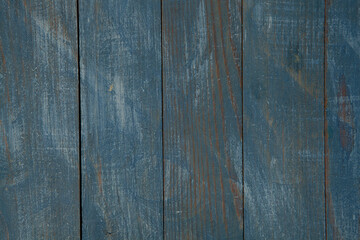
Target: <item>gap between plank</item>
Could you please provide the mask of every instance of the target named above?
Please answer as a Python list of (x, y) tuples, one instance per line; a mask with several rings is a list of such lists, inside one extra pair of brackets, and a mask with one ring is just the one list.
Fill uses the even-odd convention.
[(162, 138), (161, 136), (162, 150), (162, 185), (163, 189), (162, 196), (162, 232), (163, 240), (165, 239), (165, 166), (164, 151), (165, 153), (164, 146), (164, 84), (163, 77), (164, 79), (163, 66), (163, 35), (162, 37), (163, 31), (163, 2), (164, 1), (160, 0), (160, 27), (161, 33), (160, 33), (161, 60), (161, 130)]
[(241, 3), (241, 7), (240, 11), (241, 17), (241, 73), (240, 77), (241, 87), (241, 102), (242, 106), (241, 131), (242, 152), (242, 192), (243, 200), (242, 198), (243, 216), (243, 240), (245, 240), (245, 192), (244, 183), (245, 185), (244, 178), (244, 127), (244, 83), (243, 79), (244, 65), (244, 19), (243, 15), (244, 13), (243, 9), (244, 3), (243, 5), (244, 0), (242, 0)]
[(323, 92), (324, 98), (323, 103), (324, 101), (324, 197), (325, 211), (324, 215), (325, 219), (325, 239), (327, 240), (327, 191), (328, 185), (327, 181), (328, 175), (328, 140), (327, 121), (327, 117), (326, 113), (327, 103), (326, 83), (327, 65), (327, 53), (326, 51), (328, 39), (327, 33), (328, 35), (327, 16), (327, 0), (324, 0), (324, 25), (323, 29), (324, 39), (324, 57), (323, 61), (324, 79)]
[(82, 239), (82, 187), (82, 178), (81, 149), (81, 98), (81, 87), (80, 60), (80, 43), (79, 22), (79, 0), (77, 0), (76, 3), (76, 9), (77, 29), (77, 54), (78, 82), (78, 130), (79, 128), (78, 137), (78, 141), (79, 149), (78, 147), (79, 154), (79, 158), (78, 162), (79, 168), (79, 225), (80, 229), (79, 231), (80, 239)]

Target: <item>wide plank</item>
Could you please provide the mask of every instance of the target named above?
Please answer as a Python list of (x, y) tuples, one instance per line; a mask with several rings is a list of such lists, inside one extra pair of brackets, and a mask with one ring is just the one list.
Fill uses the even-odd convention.
[(165, 188), (164, 211), (165, 239), (243, 239), (243, 195), (242, 172), (242, 97), (241, 78), (242, 74), (241, 61), (242, 52), (241, 29), (241, 0), (222, 1), (218, 0), (163, 0), (162, 5), (163, 78), (164, 116), (164, 154)]
[(161, 67), (161, 8), (160, 1), (124, 0), (79, 0), (81, 104), (82, 206), (83, 223), (82, 228), (83, 239), (161, 239), (163, 234), (162, 225), (162, 197), (163, 193), (162, 174)]
[(80, 239), (79, 196), (78, 103), (77, 40), (76, 15), (76, 0), (67, 1), (17, 0), (12, 1), (0, 0), (0, 169), (0, 239)]
[(325, 239), (324, 163), (324, 26), (324, 1), (312, 0), (293, 1), (285, 0), (244, 0), (244, 145), (245, 239)]
[(360, 239), (360, 164), (360, 58), (360, 0), (351, 1), (337, 0), (332, 1), (327, 1), (326, 10), (326, 98), (327, 102), (326, 107), (326, 134), (325, 138), (326, 148), (326, 206), (327, 228), (327, 239)]

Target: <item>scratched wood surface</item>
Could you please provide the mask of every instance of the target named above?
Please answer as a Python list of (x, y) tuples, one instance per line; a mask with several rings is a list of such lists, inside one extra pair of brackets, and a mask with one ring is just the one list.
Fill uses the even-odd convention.
[(359, 149), (360, 109), (360, 0), (130, 0), (71, 0), (67, 1), (21, 0), (0, 0), (0, 240), (19, 239), (302, 239), (360, 239), (360, 153)]
[(241, 45), (241, 2), (236, 0), (225, 1), (207, 0), (185, 1), (163, 0), (163, 10), (162, 32), (163, 38), (163, 57), (164, 125), (165, 193), (164, 223), (166, 239), (242, 239), (243, 233), (242, 155)]
[(359, 230), (360, 226), (360, 167), (359, 163), (360, 155), (360, 142), (359, 138), (360, 122), (360, 23), (360, 0), (350, 1), (333, 0), (328, 2), (326, 8), (327, 39), (326, 40), (326, 97), (327, 101), (326, 110), (326, 117), (327, 123), (325, 140), (326, 144), (326, 195), (327, 233), (328, 239), (360, 239), (360, 234)]
[(245, 0), (244, 5), (244, 167), (245, 205), (245, 239), (325, 239), (324, 174), (324, 93), (324, 76), (323, 72), (324, 52), (324, 2), (315, 0), (294, 1), (282, 0)]
[(118, 1), (106, 0), (80, 0), (79, 5), (81, 81), (81, 107), (82, 171), (82, 199), (83, 239), (162, 239), (162, 182), (161, 95), (161, 41), (160, 36), (161, 24), (160, 1), (124, 0)]
[(78, 126), (78, 100), (76, 12), (76, 1), (10, 1), (0, 0), (0, 7), (0, 172), (0, 239), (79, 239), (80, 221), (79, 211)]

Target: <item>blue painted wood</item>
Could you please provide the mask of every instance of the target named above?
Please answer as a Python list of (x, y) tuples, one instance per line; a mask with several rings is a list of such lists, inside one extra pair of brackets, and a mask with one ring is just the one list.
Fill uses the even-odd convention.
[(82, 173), (82, 197), (83, 239), (162, 239), (162, 196), (163, 192), (162, 181), (161, 86), (161, 18), (160, 1), (122, 0), (79, 0), (81, 92), (81, 105)]
[(214, 0), (163, 0), (163, 18), (162, 33), (163, 37), (164, 127), (165, 185), (165, 202), (164, 219), (166, 239), (242, 239), (243, 235), (242, 153), (242, 128), (241, 49), (241, 1), (235, 0), (226, 1)]
[(327, 127), (326, 138), (327, 161), (326, 174), (326, 187), (327, 233), (328, 239), (360, 239), (360, 193), (359, 189), (360, 183), (360, 167), (359, 163), (360, 155), (360, 78), (360, 0), (348, 1), (334, 0), (327, 2), (327, 30), (326, 61), (327, 65), (326, 72), (326, 95), (327, 99), (326, 112)]
[[(147, 1), (135, 0), (79, 0), (81, 90), (82, 186), (79, 185), (79, 140), (78, 65), (76, 1), (0, 0), (0, 239), (80, 239), (80, 187), (82, 191), (83, 239), (227, 239), (295, 239), (360, 239), (359, 147), (360, 51), (359, 0), (309, 0), (299, 1), (277, 0), (180, 0)], [(242, 31), (242, 5), (244, 5), (244, 35)], [(161, 78), (161, 57), (163, 57), (163, 86)]]
[(10, 1), (0, 0), (0, 7), (0, 239), (80, 239), (79, 199), (78, 116), (78, 98), (76, 12), (76, 1), (42, 1), (38, 0)]
[(315, 0), (292, 1), (284, 0), (245, 0), (244, 5), (244, 147), (245, 223), (245, 239), (325, 239), (324, 160), (324, 46), (324, 2)]

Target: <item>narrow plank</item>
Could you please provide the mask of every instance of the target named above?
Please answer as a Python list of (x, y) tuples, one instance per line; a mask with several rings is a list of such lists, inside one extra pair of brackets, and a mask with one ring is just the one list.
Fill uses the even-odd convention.
[(326, 16), (327, 30), (326, 61), (327, 65), (326, 72), (326, 96), (327, 100), (326, 111), (327, 128), (326, 143), (326, 200), (327, 222), (327, 233), (328, 239), (360, 239), (360, 188), (360, 167), (359, 163), (360, 155), (360, 120), (360, 83), (359, 79), (360, 73), (360, 0), (348, 1), (334, 0), (332, 1), (327, 1)]
[(242, 100), (241, 77), (241, 1), (235, 0), (224, 1), (216, 0), (164, 0), (162, 12), (163, 58), (164, 124), (165, 198), (164, 222), (166, 239), (242, 239), (243, 235), (242, 155)]
[(245, 239), (325, 239), (324, 160), (324, 69), (324, 2), (315, 0), (292, 1), (284, 0), (245, 0), (244, 6), (244, 152), (245, 216)]
[(162, 178), (161, 89), (161, 21), (160, 1), (122, 0), (82, 0), (79, 2), (81, 73), (81, 114), (82, 124), (81, 128), (82, 148), (82, 199), (83, 239), (162, 239)]
[(0, 239), (80, 239), (79, 205), (78, 132), (78, 100), (76, 12), (76, 1), (43, 1), (39, 0), (27, 1), (10, 1), (0, 0), (0, 125)]

